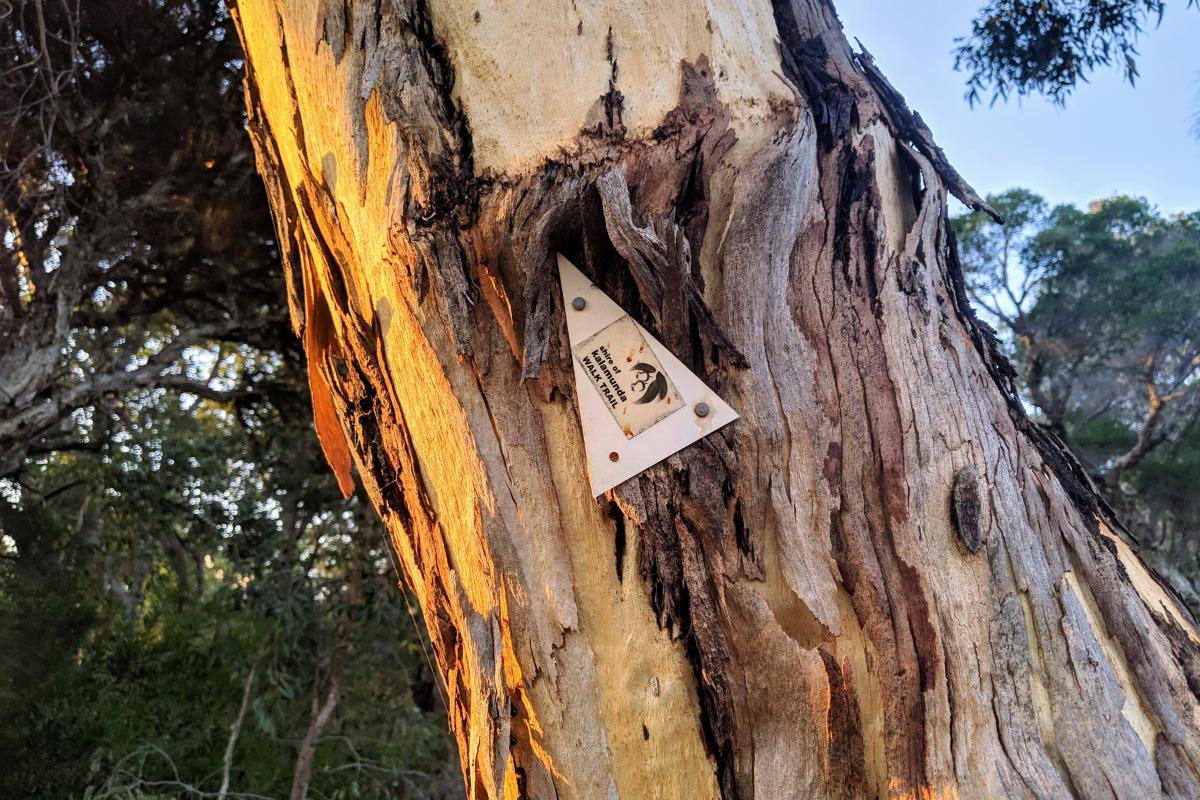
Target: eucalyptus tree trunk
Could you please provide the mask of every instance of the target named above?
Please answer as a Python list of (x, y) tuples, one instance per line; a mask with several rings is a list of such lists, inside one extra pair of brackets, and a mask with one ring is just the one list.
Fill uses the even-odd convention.
[[(831, 7), (821, 0), (465, 3), (461, 0), (242, 0), (234, 10), (247, 53), (248, 122), (277, 221), (295, 328), (306, 347), (321, 444), (348, 491), (356, 471), (392, 535), (405, 578), (420, 602), (443, 678), (469, 795), (474, 798), (1198, 798), (1200, 653), (1192, 621), (1122, 541), (1112, 516), (1063, 445), (1026, 418), (990, 334), (968, 308), (945, 210), (948, 193), (988, 213), (865, 53), (851, 53)], [(555, 260), (561, 251), (734, 406), (742, 418), (595, 500), (589, 492)]]

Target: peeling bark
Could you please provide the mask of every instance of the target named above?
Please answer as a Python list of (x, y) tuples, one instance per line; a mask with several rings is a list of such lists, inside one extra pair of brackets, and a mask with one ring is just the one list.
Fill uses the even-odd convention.
[[(713, 2), (690, 12), (659, 2), (581, 4), (243, 0), (234, 11), (247, 55), (249, 127), (276, 217), (296, 326), (308, 349), (322, 442), (341, 479), (351, 462), (391, 534), (403, 573), (421, 604), (444, 681), (470, 798), (1173, 798), (1194, 795), (1200, 768), (1200, 652), (1192, 622), (1120, 538), (1115, 520), (1064, 446), (1025, 417), (991, 333), (970, 311), (944, 209), (948, 193), (989, 212), (865, 53), (853, 53), (825, 1)], [(743, 418), (593, 501), (588, 490), (553, 252), (561, 251), (734, 405)]]

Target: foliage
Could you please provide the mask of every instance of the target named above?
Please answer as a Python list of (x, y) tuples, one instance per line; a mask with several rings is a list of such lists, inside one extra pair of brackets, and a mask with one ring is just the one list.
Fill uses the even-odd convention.
[[(967, 99), (973, 104), (990, 91), (993, 100), (1042, 92), (1061, 105), (1076, 85), (1097, 68), (1117, 64), (1132, 84), (1137, 79), (1137, 41), (1147, 26), (1160, 24), (1166, 8), (1165, 0), (987, 0), (973, 23), (971, 35), (957, 41), (956, 67), (969, 73)], [(1198, 0), (1188, 0), (1188, 7), (1195, 7)]]
[(1200, 580), (1195, 542), (1190, 534), (1200, 522), (1200, 486), (1194, 484), (1200, 454), (1200, 213), (1163, 218), (1145, 200), (1120, 196), (1097, 202), (1084, 212), (1070, 205), (1050, 209), (1039, 196), (1019, 188), (988, 199), (1008, 220), (1003, 226), (972, 214), (954, 220), (969, 291), (978, 306), (1003, 333), (1022, 379), (1022, 389), (1045, 423), (1066, 439), (1140, 538), (1151, 561), (1167, 572), (1182, 570), (1182, 590), (1196, 600), (1194, 584)]
[(0, 529), (8, 546), (0, 589), (0, 666), (7, 678), (0, 696), (0, 751), (7, 769), (0, 773), (0, 797), (84, 797), (126, 798), (183, 797), (217, 791), (225, 746), (251, 668), (257, 673), (230, 774), (234, 793), (287, 797), (297, 745), (312, 720), (314, 699), (327, 692), (330, 663), (340, 635), (349, 636), (350, 652), (337, 715), (316, 751), (312, 796), (431, 797), (449, 758), (443, 717), (433, 707), (429, 668), (373, 518), (357, 502), (339, 508), (336, 485), (315, 448), (294, 446), (313, 439), (307, 416), (289, 420), (272, 408), (256, 409), (264, 417), (245, 424), (216, 403), (157, 391), (129, 405), (132, 432), (94, 453), (59, 455), (26, 467), (20, 488), (10, 483)]

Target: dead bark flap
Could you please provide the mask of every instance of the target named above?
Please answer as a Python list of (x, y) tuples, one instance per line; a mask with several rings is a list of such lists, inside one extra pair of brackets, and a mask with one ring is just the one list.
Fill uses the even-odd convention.
[(305, 347), (308, 358), (308, 374), (313, 403), (314, 422), (323, 453), (337, 479), (343, 497), (348, 499), (354, 492), (350, 451), (333, 401), (332, 390), (321, 371), (320, 363), (329, 352), (332, 345), (332, 321), (323, 297), (318, 297), (315, 288), (310, 286), (306, 295), (309, 301), (306, 316), (309, 321), (306, 328)]
[(806, 37), (802, 31), (796, 8), (790, 0), (774, 0), (773, 9), (780, 36), (782, 65), (787, 78), (802, 91), (811, 108), (821, 144), (827, 150), (844, 137), (856, 120), (857, 110), (854, 96), (850, 88), (826, 68), (829, 57), (825, 42), (819, 37)]
[(627, 264), (643, 301), (649, 309), (663, 339), (677, 351), (690, 337), (689, 312), (702, 334), (716, 344), (735, 366), (746, 368), (749, 362), (721, 327), (691, 277), (691, 256), (690, 245), (682, 228), (669, 219), (661, 219), (649, 227), (638, 226), (634, 221), (628, 185), (620, 172), (610, 171), (598, 176), (596, 186), (601, 198), (604, 218), (610, 240), (618, 253)]
[(908, 141), (923, 155), (930, 160), (939, 176), (953, 195), (973, 210), (985, 212), (997, 222), (1002, 223), (1004, 218), (983, 199), (973, 189), (949, 162), (941, 148), (935, 143), (931, 132), (918, 113), (910, 110), (904, 98), (876, 66), (873, 57), (859, 41), (860, 51), (857, 56), (857, 60), (865, 75), (886, 109), (899, 136)]

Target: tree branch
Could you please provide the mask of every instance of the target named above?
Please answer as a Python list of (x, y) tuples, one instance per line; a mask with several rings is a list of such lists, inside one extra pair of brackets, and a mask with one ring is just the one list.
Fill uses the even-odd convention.
[(338, 639), (331, 661), (325, 698), (310, 721), (309, 726), (299, 748), (290, 796), (290, 800), (307, 800), (308, 787), (311, 777), (313, 758), (322, 733), (337, 707), (341, 694), (341, 684), (349, 653), (351, 620), (348, 614), (339, 626)]
[(231, 771), (236, 744), (248, 709), (252, 688), (261, 656), (252, 663), (246, 679), (242, 698), (237, 715), (230, 727), (230, 735), (228, 739), (223, 759), (222, 781), (217, 794), (217, 800), (227, 800), (229, 788)]

